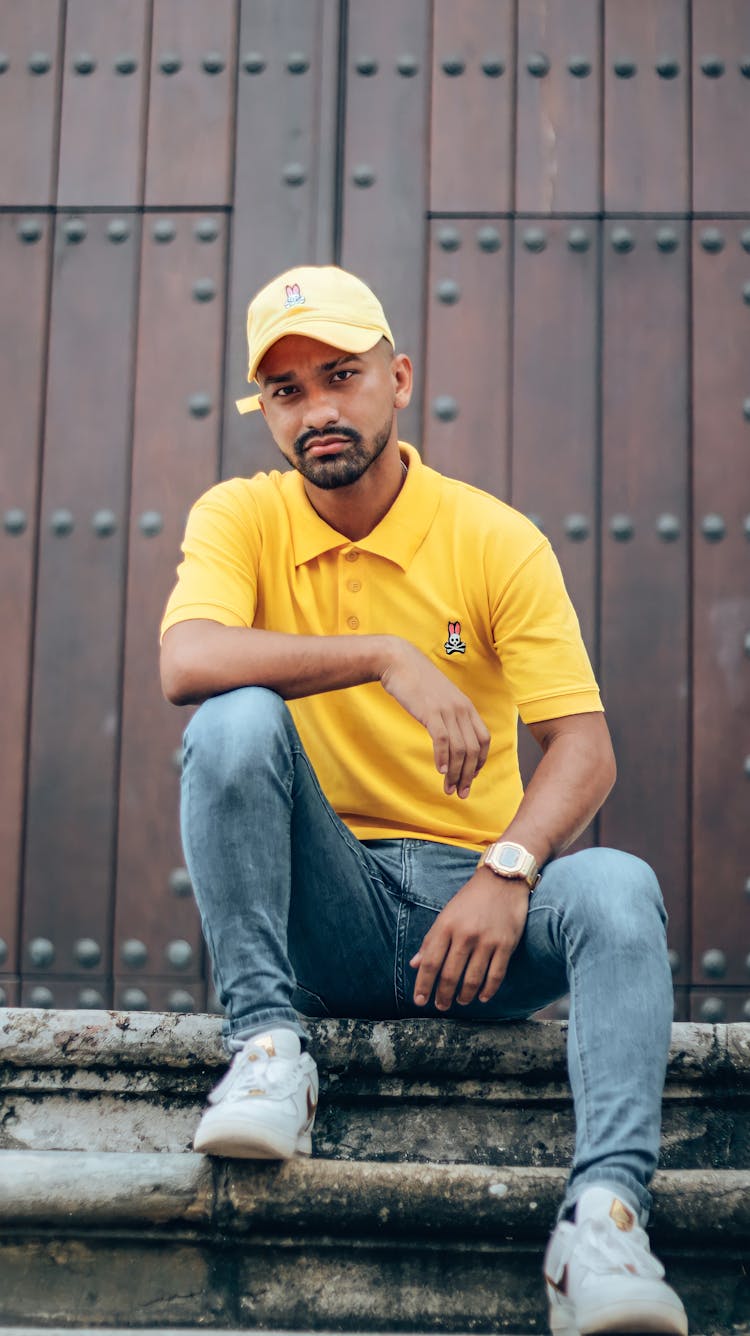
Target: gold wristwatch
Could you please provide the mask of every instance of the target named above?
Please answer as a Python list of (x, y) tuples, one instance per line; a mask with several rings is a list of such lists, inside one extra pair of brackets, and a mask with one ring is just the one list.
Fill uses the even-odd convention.
[(487, 866), (498, 876), (511, 879), (524, 879), (532, 892), (541, 876), (535, 857), (523, 846), (511, 841), (496, 841), (488, 846), (480, 858), (478, 866)]

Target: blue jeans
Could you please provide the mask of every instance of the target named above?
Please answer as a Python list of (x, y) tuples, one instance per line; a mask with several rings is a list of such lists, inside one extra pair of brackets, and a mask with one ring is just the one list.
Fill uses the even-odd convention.
[(525, 931), (498, 992), (488, 1003), (455, 1004), (446, 1012), (413, 1003), (415, 972), (408, 963), (441, 909), (470, 877), (478, 861), (475, 851), (414, 838), (359, 842), (326, 801), (286, 705), (275, 692), (250, 686), (207, 700), (196, 713), (185, 732), (182, 802), (182, 837), (221, 1001), (227, 1012), (225, 1035), (231, 1044), (270, 1024), (285, 1024), (307, 1037), (299, 1014), (375, 1018), (434, 1017), (487, 1021), (525, 1017), (569, 991), (568, 1065), (576, 1116), (576, 1152), (561, 1215), (589, 1183), (612, 1183), (645, 1223), (651, 1203), (647, 1187), (658, 1157), (661, 1103), (672, 1017), (672, 990), (666, 948), (664, 907), (656, 878), (648, 866), (630, 855), (607, 849), (590, 849), (550, 862), (532, 896)]

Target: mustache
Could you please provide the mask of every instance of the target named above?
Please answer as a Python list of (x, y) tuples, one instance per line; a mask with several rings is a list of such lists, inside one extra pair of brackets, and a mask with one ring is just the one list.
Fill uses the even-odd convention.
[(349, 427), (338, 426), (321, 431), (311, 429), (301, 434), (295, 442), (294, 447), (296, 453), (301, 456), (313, 441), (326, 439), (333, 436), (346, 438), (356, 445), (361, 444), (362, 438), (359, 432)]

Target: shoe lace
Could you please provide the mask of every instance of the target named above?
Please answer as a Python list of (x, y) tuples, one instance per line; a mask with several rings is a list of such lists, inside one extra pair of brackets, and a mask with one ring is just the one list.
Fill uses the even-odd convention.
[(589, 1218), (576, 1228), (575, 1237), (571, 1240), (581, 1264), (598, 1273), (625, 1272), (642, 1277), (659, 1278), (664, 1277), (664, 1267), (651, 1253), (648, 1238), (644, 1230), (637, 1226), (626, 1232), (619, 1230), (611, 1219)]
[(277, 1056), (272, 1060), (263, 1048), (248, 1045), (236, 1054), (226, 1074), (209, 1096), (209, 1103), (216, 1103), (230, 1093), (238, 1097), (256, 1089), (264, 1093), (275, 1087), (280, 1087), (288, 1082), (293, 1063), (286, 1059)]

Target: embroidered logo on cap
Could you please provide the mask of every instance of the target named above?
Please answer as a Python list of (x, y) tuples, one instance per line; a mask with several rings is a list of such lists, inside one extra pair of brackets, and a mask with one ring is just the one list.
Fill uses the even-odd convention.
[(305, 298), (301, 293), (299, 284), (287, 284), (285, 287), (285, 296), (284, 305), (285, 309), (289, 309), (301, 305), (305, 303)]
[(444, 649), (449, 656), (455, 653), (465, 654), (466, 650), (466, 645), (461, 638), (461, 624), (457, 621), (448, 621), (448, 639), (444, 645)]

